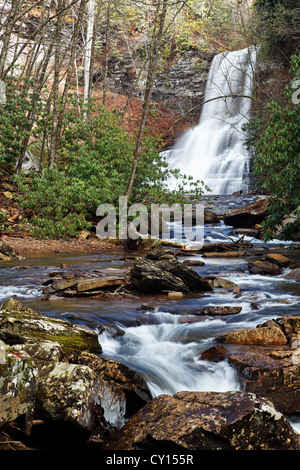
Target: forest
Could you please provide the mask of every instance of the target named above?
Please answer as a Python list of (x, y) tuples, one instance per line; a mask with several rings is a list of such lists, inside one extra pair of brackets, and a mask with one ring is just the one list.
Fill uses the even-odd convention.
[[(157, 84), (168, 85), (168, 73), (173, 63), (193, 53), (196, 74), (198, 68), (200, 76), (217, 53), (259, 45), (259, 62), (254, 91), (252, 116), (247, 125), (250, 132), (248, 143), (254, 153), (253, 170), (259, 190), (273, 196), (272, 215), (266, 223), (265, 236), (269, 240), (285, 214), (295, 214), (295, 221), (286, 227), (284, 237), (294, 237), (299, 231), (299, 160), (300, 132), (297, 82), (300, 78), (299, 38), (300, 32), (300, 8), (297, 0), (134, 0), (119, 1), (83, 0), (2, 0), (0, 13), (1, 31), (0, 79), (6, 93), (5, 104), (0, 105), (0, 158), (1, 178), (12, 183), (16, 200), (23, 213), (22, 222), (24, 230), (39, 237), (74, 237), (80, 230), (89, 230), (98, 205), (109, 202), (115, 204), (122, 195), (128, 196), (131, 202), (182, 202), (187, 198), (200, 198), (203, 191), (202, 181), (192, 181), (179, 171), (170, 169), (161, 152), (198, 119), (203, 102), (201, 93), (189, 94), (181, 107), (174, 84), (172, 94), (165, 93)], [(167, 183), (171, 173), (178, 181), (177, 191), (169, 191)], [(35, 172), (25, 174), (22, 170), (28, 157), (33, 163)], [(2, 229), (5, 229), (5, 215), (2, 211)]]

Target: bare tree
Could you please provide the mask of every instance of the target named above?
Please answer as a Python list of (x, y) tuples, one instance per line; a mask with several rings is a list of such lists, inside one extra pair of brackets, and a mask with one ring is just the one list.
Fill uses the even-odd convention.
[(156, 0), (155, 5), (155, 14), (153, 24), (153, 31), (151, 47), (149, 58), (148, 70), (147, 75), (145, 91), (142, 107), (142, 113), (135, 150), (132, 165), (130, 177), (126, 189), (125, 195), (129, 197), (131, 193), (142, 148), (143, 141), (151, 96), (154, 81), (157, 69), (159, 57), (159, 53), (162, 40), (168, 4), (167, 0)]

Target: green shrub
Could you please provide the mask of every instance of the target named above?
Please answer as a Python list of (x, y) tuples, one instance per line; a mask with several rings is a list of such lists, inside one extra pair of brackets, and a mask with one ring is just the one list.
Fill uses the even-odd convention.
[[(254, 173), (258, 177), (261, 188), (272, 196), (272, 200), (270, 208), (271, 215), (264, 224), (265, 228), (265, 240), (271, 239), (276, 236), (277, 228), (281, 223), (284, 215), (294, 212), (300, 217), (300, 195), (299, 191), (300, 183), (300, 104), (296, 104), (292, 102), (292, 95), (295, 91), (293, 87), (288, 86), (285, 91), (289, 99), (290, 104), (284, 107), (274, 102), (269, 104), (270, 116), (269, 121), (255, 145), (256, 157), (255, 155)], [(287, 224), (282, 233), (282, 238), (289, 239), (295, 236), (299, 236), (300, 230), (299, 219), (292, 223)], [(300, 56), (293, 56), (292, 63), (291, 74), (295, 80), (300, 80)]]
[[(76, 107), (71, 106), (65, 116), (63, 136), (58, 154), (58, 163), (44, 170), (42, 174), (32, 174), (30, 185), (23, 175), (15, 177), (19, 188), (19, 202), (24, 208), (33, 211), (31, 222), (34, 234), (43, 237), (63, 237), (74, 236), (81, 230), (91, 228), (90, 220), (95, 216), (97, 207), (101, 204), (110, 203), (118, 207), (119, 197), (125, 194), (127, 183), (130, 175), (135, 145), (133, 137), (120, 127), (118, 113), (105, 111), (102, 107), (93, 106), (90, 118), (86, 120), (77, 115)], [(185, 183), (192, 183), (177, 171), (169, 172), (165, 158), (157, 152), (158, 142), (152, 138), (145, 138), (142, 152), (138, 165), (134, 187), (130, 199), (130, 203), (137, 202), (148, 204), (155, 202), (163, 203), (186, 202), (183, 198), (185, 194)], [(172, 172), (181, 183), (177, 192), (169, 192), (166, 184)], [(199, 182), (195, 183), (194, 196), (200, 196), (202, 186)]]

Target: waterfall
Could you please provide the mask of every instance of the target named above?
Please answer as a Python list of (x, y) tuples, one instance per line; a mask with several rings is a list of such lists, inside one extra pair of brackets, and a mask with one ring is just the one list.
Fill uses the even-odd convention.
[[(182, 135), (172, 149), (164, 152), (169, 164), (170, 168), (177, 168), (183, 173), (194, 178), (194, 180), (202, 180), (210, 189), (210, 194), (220, 195), (231, 194), (236, 191), (243, 190), (244, 192), (248, 190), (248, 179), (250, 156), (245, 146), (245, 134), (242, 129), (243, 125), (248, 122), (251, 109), (253, 79), (256, 61), (256, 49), (252, 47), (237, 51), (220, 53), (215, 56), (211, 65), (205, 91), (204, 103), (198, 125)], [(171, 180), (169, 186), (174, 186), (176, 180)]]

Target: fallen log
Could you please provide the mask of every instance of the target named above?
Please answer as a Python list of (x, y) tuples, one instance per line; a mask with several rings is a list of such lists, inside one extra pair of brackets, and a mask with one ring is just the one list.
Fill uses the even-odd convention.
[(77, 292), (82, 292), (91, 291), (97, 289), (101, 289), (107, 287), (119, 286), (125, 284), (126, 281), (124, 277), (120, 277), (110, 276), (111, 277), (106, 277), (97, 279), (81, 281), (77, 284)]

